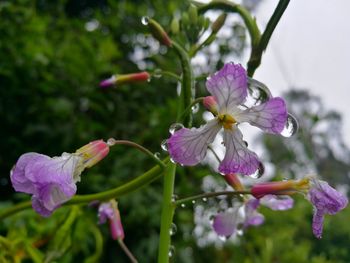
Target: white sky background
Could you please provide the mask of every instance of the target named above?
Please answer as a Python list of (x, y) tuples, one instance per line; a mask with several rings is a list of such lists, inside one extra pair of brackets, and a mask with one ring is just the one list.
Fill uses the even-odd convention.
[[(289, 5), (273, 34), (272, 38), (262, 59), (262, 63), (254, 77), (267, 85), (275, 95), (279, 95), (291, 87), (306, 88), (316, 95), (321, 97), (327, 109), (334, 109), (341, 113), (343, 118), (343, 133), (346, 143), (350, 147), (350, 114), (348, 114), (350, 103), (350, 0), (291, 0)], [(256, 11), (256, 17), (260, 28), (264, 28), (278, 2), (274, 0), (264, 0)]]

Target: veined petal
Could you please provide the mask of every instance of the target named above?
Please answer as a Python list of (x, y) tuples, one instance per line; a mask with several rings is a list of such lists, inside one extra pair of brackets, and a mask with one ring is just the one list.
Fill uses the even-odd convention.
[(191, 129), (183, 128), (175, 132), (167, 141), (170, 157), (176, 162), (185, 165), (192, 166), (198, 164), (202, 160), (203, 160), (206, 154), (208, 145), (214, 141), (216, 135), (221, 128), (216, 119), (213, 119), (203, 126), (197, 129), (193, 128)]
[(264, 131), (269, 133), (278, 134), (282, 132), (286, 123), (288, 115), (285, 103), (283, 99), (279, 97), (271, 99), (263, 104), (250, 108), (243, 111), (235, 117), (238, 122), (247, 122), (252, 125), (258, 127)]
[(32, 206), (34, 210), (42, 216), (44, 217), (48, 217), (52, 214), (53, 210), (50, 210), (45, 207), (42, 202), (42, 200), (35, 195), (33, 195), (32, 198)]
[(220, 213), (215, 216), (213, 223), (213, 227), (214, 231), (220, 236), (230, 237), (236, 230), (237, 226), (237, 222), (236, 217), (237, 219), (237, 211), (226, 211)]
[(316, 237), (320, 239), (322, 236), (323, 229), (324, 215), (323, 213), (317, 210), (316, 209), (313, 216), (312, 227), (313, 233)]
[(114, 215), (113, 209), (110, 202), (106, 202), (108, 203), (103, 203), (99, 205), (98, 212), (99, 224), (102, 224), (106, 222), (108, 218), (109, 219), (112, 219)]
[(218, 104), (219, 112), (229, 112), (234, 109), (240, 104), (244, 102), (247, 96), (247, 74), (245, 70), (242, 66), (238, 64), (228, 63), (221, 69), (208, 79), (206, 83), (207, 90), (214, 96)]
[(245, 144), (243, 140), (243, 136), (239, 129), (234, 126), (232, 130), (228, 129), (224, 129), (224, 142), (226, 149), (225, 156), (219, 167), (219, 171), (223, 174), (238, 173), (245, 175), (251, 175), (259, 168), (260, 162), (257, 155), (253, 152), (248, 149)]
[(250, 226), (252, 225), (256, 226), (261, 225), (264, 221), (264, 217), (261, 213), (257, 212), (257, 208), (259, 207), (260, 201), (261, 200), (257, 199), (254, 198), (247, 201), (244, 207), (245, 215), (244, 226), (245, 228)]
[(265, 206), (268, 207), (273, 210), (279, 210), (279, 211), (291, 209), (292, 208), (294, 204), (294, 200), (291, 197), (287, 196), (280, 196), (278, 197), (274, 195), (265, 195), (264, 197), (260, 198), (260, 203)]
[(48, 184), (47, 184), (38, 191), (38, 197), (41, 201), (42, 205), (47, 209), (51, 211), (55, 210), (58, 207), (62, 204), (70, 199), (76, 192), (76, 186), (73, 182), (73, 184), (55, 183), (50, 183)]

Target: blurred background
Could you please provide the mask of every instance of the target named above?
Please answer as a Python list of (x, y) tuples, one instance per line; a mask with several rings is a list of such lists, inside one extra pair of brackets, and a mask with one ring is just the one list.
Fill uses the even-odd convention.
[[(38, 152), (53, 156), (73, 151), (92, 140), (114, 138), (132, 140), (164, 156), (159, 143), (169, 136), (168, 128), (176, 119), (177, 83), (172, 78), (155, 74), (148, 83), (122, 86), (116, 89), (101, 90), (98, 86), (99, 81), (116, 73), (127, 73), (142, 70), (153, 72), (159, 69), (180, 73), (180, 64), (173, 51), (167, 49), (152, 38), (141, 21), (141, 16), (150, 16), (162, 24), (171, 37), (186, 46), (197, 41), (202, 29), (183, 18), (188, 12), (189, 2), (173, 0), (166, 3), (160, 0), (138, 1), (87, 0), (79, 1), (14, 0), (0, 2), (0, 117), (1, 121), (0, 166), (0, 209), (29, 198), (25, 195), (15, 193), (10, 184), (8, 172), (23, 152)], [(342, 135), (350, 133), (349, 118), (346, 114), (348, 97), (346, 91), (350, 77), (346, 63), (350, 56), (348, 52), (350, 27), (346, 20), (347, 1), (292, 1), (275, 32), (254, 78), (267, 84), (274, 95), (283, 95), (287, 99), (289, 111), (297, 117), (300, 125), (299, 132), (291, 138), (264, 135), (249, 126), (245, 135), (250, 148), (257, 151), (266, 165), (266, 174), (258, 180), (299, 178), (309, 173), (318, 174), (332, 185), (347, 193), (350, 177), (350, 138)], [(312, 206), (301, 197), (296, 197), (295, 208), (284, 212), (274, 212), (264, 208), (265, 222), (261, 227), (247, 229), (243, 235), (236, 235), (227, 240), (220, 240), (210, 229), (211, 216), (232, 200), (216, 199), (179, 208), (175, 216), (176, 233), (173, 237), (172, 262), (222, 262), (350, 262), (348, 243), (350, 239), (349, 209), (326, 219), (323, 238), (319, 240), (313, 237), (311, 230)], [(162, 181), (158, 180), (148, 187), (118, 200), (126, 235), (125, 242), (141, 262), (156, 262), (162, 193)], [(40, 218), (31, 209), (9, 218), (0, 224), (0, 234), (12, 242), (0, 241), (0, 256), (13, 257), (24, 262), (40, 262), (41, 254), (52, 253), (51, 238), (60, 234), (56, 230), (65, 220), (68, 208), (61, 208), (49, 219)], [(97, 226), (96, 209), (83, 207), (71, 230), (64, 232), (69, 241), (56, 262), (128, 262), (117, 243), (110, 238), (107, 225)], [(130, 148), (119, 146), (113, 148), (108, 157), (97, 166), (84, 173), (78, 187), (78, 194), (94, 193), (115, 187), (141, 174), (153, 165), (147, 157)], [(216, 41), (197, 54), (192, 61), (196, 76), (209, 75), (231, 60), (246, 65), (249, 52), (249, 38), (241, 19), (234, 14), (230, 14)], [(176, 194), (183, 197), (204, 191), (226, 189), (224, 181), (215, 171), (215, 166), (203, 166), (192, 168), (180, 168), (176, 180)], [(256, 16), (261, 30), (265, 26), (278, 1), (251, 1), (242, 2)], [(196, 83), (197, 96), (206, 96), (205, 81), (200, 77)], [(203, 123), (204, 110), (201, 106), (194, 114), (194, 125), (198, 126)], [(181, 32), (172, 32), (170, 25), (174, 19), (180, 22)], [(221, 12), (206, 12), (209, 25)]]

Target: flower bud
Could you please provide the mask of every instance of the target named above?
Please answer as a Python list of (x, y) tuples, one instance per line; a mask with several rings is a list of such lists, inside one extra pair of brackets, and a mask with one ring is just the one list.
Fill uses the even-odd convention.
[(217, 115), (218, 114), (217, 109), (217, 103), (214, 97), (212, 96), (208, 96), (203, 99), (203, 104), (207, 110), (208, 110), (214, 114), (215, 115)]
[(171, 22), (170, 29), (171, 27), (171, 32), (174, 34), (178, 34), (180, 30), (180, 26), (179, 21), (177, 18), (173, 18), (173, 20)]
[(155, 38), (162, 44), (168, 47), (171, 47), (172, 45), (171, 40), (168, 35), (163, 28), (159, 23), (152, 19), (149, 19), (148, 24), (147, 24), (154, 38)]
[(116, 203), (115, 207), (113, 204), (114, 211), (113, 209), (113, 216), (114, 217), (110, 218), (110, 228), (111, 234), (113, 239), (116, 240), (120, 239), (123, 240), (125, 236), (121, 220), (119, 210)]
[(150, 79), (150, 75), (148, 72), (144, 71), (145, 72), (141, 72), (128, 74), (114, 75), (108, 79), (104, 80), (101, 82), (100, 83), (100, 87), (102, 88), (106, 88), (113, 85), (117, 85), (118, 86), (127, 83), (141, 82), (145, 82), (149, 80)]
[(293, 194), (297, 192), (303, 192), (308, 191), (310, 187), (309, 183), (310, 179), (309, 178), (305, 178), (299, 181), (291, 180), (276, 182), (272, 182), (257, 184), (253, 186), (251, 192), (254, 197), (259, 198), (269, 194), (278, 195), (289, 195)]
[(224, 177), (226, 181), (233, 189), (237, 191), (241, 191), (244, 190), (244, 187), (236, 174), (226, 174)]
[(189, 18), (192, 24), (196, 25), (198, 20), (198, 11), (196, 6), (192, 4), (191, 4), (188, 10), (188, 12)]
[(83, 164), (85, 168), (90, 168), (104, 158), (109, 152), (109, 147), (107, 143), (106, 143), (102, 140), (95, 140), (97, 141), (93, 141), (86, 145), (80, 148), (76, 151), (76, 154), (83, 158)]
[(220, 15), (214, 22), (211, 27), (212, 31), (212, 34), (215, 34), (221, 29), (225, 22), (227, 16), (226, 13), (224, 13)]

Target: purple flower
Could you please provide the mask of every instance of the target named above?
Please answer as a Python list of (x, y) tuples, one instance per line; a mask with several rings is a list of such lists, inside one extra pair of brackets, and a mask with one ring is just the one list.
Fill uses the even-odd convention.
[(310, 190), (308, 194), (308, 198), (314, 207), (314, 214), (313, 218), (312, 227), (314, 235), (318, 238), (322, 237), (323, 226), (324, 216), (326, 214), (333, 215), (346, 207), (348, 203), (348, 199), (343, 195), (330, 186), (327, 182), (314, 179), (312, 181), (312, 185)]
[(102, 203), (99, 205), (98, 212), (99, 224), (103, 224), (106, 223), (107, 219), (112, 219), (113, 217), (113, 209), (111, 205), (111, 203), (107, 202), (109, 203)]
[(250, 108), (243, 108), (242, 104), (246, 101), (248, 93), (247, 76), (246, 72), (242, 66), (231, 63), (225, 65), (222, 69), (208, 79), (206, 83), (207, 89), (215, 100), (209, 99), (204, 101), (214, 115), (215, 118), (202, 127), (189, 129), (183, 128), (177, 131), (167, 140), (169, 152), (173, 160), (183, 165), (193, 166), (199, 163), (205, 157), (208, 145), (213, 142), (218, 132), (224, 127), (224, 144), (226, 148), (226, 153), (224, 158), (219, 167), (219, 171), (224, 174), (239, 173), (246, 175), (252, 174), (259, 168), (260, 162), (257, 155), (253, 152), (249, 150), (243, 140), (243, 136), (237, 126), (239, 123), (246, 122), (258, 127), (264, 131), (269, 133), (278, 134), (283, 130), (287, 119), (287, 112), (284, 100), (278, 97), (270, 99), (264, 103)]
[[(293, 199), (288, 196), (278, 197), (272, 195), (268, 195), (260, 199), (252, 198), (245, 202), (240, 208), (230, 209), (215, 216), (213, 223), (213, 227), (215, 232), (220, 236), (224, 236), (228, 237), (235, 233), (240, 225), (245, 229), (251, 226), (256, 226), (261, 225), (264, 221), (264, 216), (260, 213), (257, 210), (260, 205), (263, 205), (271, 209), (276, 211), (280, 211), (289, 209), (293, 207)], [(239, 212), (243, 210), (243, 214)]]
[(32, 207), (36, 212), (45, 217), (50, 216), (52, 212), (62, 204), (70, 199), (76, 192), (76, 182), (80, 181), (80, 175), (84, 169), (90, 167), (106, 156), (109, 150), (108, 145), (101, 140), (90, 143), (77, 150), (75, 154), (64, 153), (59, 157), (52, 157), (37, 153), (26, 153), (21, 156), (10, 173), (11, 182), (15, 190), (19, 192), (23, 192), (32, 195)]
[(123, 228), (117, 203), (114, 199), (109, 202), (100, 204), (98, 211), (99, 224), (101, 224), (105, 223), (108, 218), (110, 225), (110, 230), (113, 240), (124, 239), (124, 236), (125, 237)]

